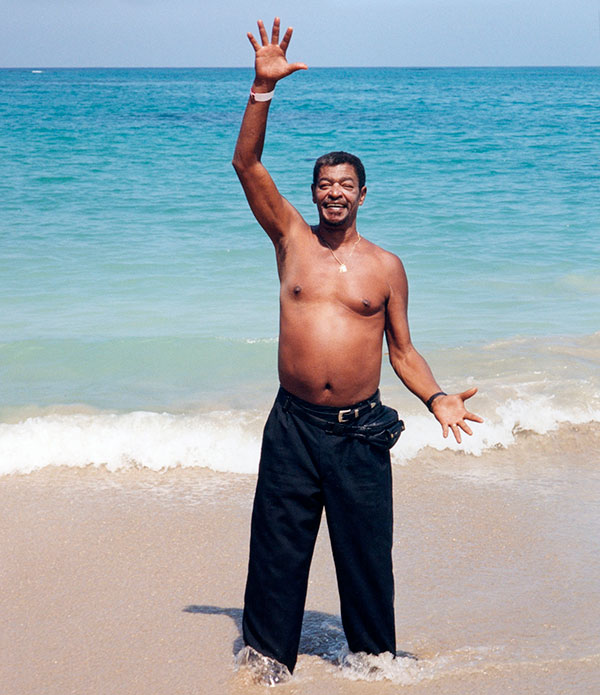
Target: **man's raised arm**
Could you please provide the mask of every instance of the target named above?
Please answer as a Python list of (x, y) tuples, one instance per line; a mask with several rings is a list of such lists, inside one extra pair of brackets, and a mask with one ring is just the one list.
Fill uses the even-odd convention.
[(275, 18), (270, 42), (262, 20), (257, 21), (262, 45), (248, 32), (248, 37), (255, 51), (255, 77), (238, 138), (232, 163), (240, 180), (252, 211), (259, 223), (276, 244), (297, 220), (301, 221), (300, 215), (293, 207), (279, 192), (261, 160), (270, 100), (269, 93), (273, 91), (277, 82), (281, 79), (300, 69), (308, 69), (304, 63), (287, 63), (286, 53), (292, 34), (292, 28), (287, 29), (279, 44), (280, 22), (279, 18)]

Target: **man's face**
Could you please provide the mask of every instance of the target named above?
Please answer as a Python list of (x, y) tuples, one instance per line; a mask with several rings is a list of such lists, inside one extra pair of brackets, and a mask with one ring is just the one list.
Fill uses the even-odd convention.
[(354, 222), (359, 207), (363, 204), (366, 193), (366, 187), (360, 188), (355, 168), (351, 164), (346, 163), (337, 165), (321, 167), (317, 181), (312, 187), (313, 201), (318, 207), (320, 222), (330, 227), (337, 227), (350, 224)]

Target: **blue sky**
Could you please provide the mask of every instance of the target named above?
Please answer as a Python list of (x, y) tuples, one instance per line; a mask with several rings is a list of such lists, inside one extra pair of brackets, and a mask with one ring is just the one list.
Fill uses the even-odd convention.
[(258, 2), (243, 0), (0, 0), (0, 67), (147, 66), (251, 66), (253, 53), (244, 33), (255, 29), (255, 20), (260, 17), (269, 22), (276, 13), (284, 25), (294, 25), (295, 35), (289, 53), (290, 60), (301, 60), (313, 66), (600, 65), (600, 0), (286, 0)]

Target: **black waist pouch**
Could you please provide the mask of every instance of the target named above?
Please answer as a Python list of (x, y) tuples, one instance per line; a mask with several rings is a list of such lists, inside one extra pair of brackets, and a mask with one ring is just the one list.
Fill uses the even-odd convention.
[(390, 449), (395, 445), (405, 428), (404, 422), (399, 419), (398, 412), (390, 407), (382, 405), (379, 410), (377, 418), (364, 425), (352, 425), (345, 430), (344, 435), (368, 441), (372, 445), (386, 449)]

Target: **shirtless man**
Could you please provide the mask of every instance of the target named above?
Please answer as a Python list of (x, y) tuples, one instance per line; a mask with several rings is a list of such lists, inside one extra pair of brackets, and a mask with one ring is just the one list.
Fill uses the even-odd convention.
[[(293, 31), (289, 27), (280, 42), (280, 22), (275, 18), (270, 41), (262, 21), (258, 22), (261, 43), (251, 34), (247, 35), (255, 51), (255, 76), (232, 161), (253, 213), (274, 244), (280, 281), (279, 392), (265, 428), (252, 522), (249, 566), (242, 633), (246, 646), (293, 672), (296, 660), (310, 563), (323, 507), (326, 511), (340, 594), (342, 620), (350, 651), (371, 653), (395, 652), (392, 565), (392, 505), (389, 449), (401, 431), (396, 412), (380, 404), (378, 388), (385, 334), (392, 367), (405, 386), (428, 406), (447, 437), (450, 430), (459, 443), (462, 433), (473, 434), (467, 422), (483, 420), (465, 409), (465, 401), (476, 393), (476, 387), (454, 395), (445, 395), (424, 359), (412, 346), (407, 319), (408, 282), (400, 259), (360, 236), (355, 219), (367, 193), (363, 166), (355, 156), (338, 152), (320, 157), (315, 166), (312, 196), (320, 221), (312, 228), (279, 192), (261, 160), (270, 101), (277, 82), (307, 65), (287, 62), (286, 53)], [(283, 668), (272, 682), (288, 674)]]

